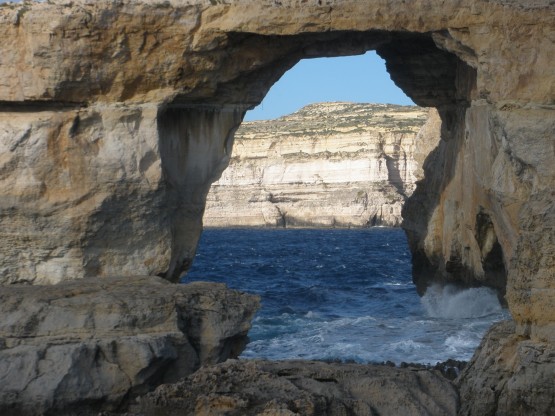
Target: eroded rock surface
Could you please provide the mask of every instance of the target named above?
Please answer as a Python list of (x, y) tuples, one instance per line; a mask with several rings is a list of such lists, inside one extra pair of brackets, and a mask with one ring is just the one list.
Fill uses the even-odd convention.
[(457, 415), (458, 395), (453, 385), (437, 373), (426, 370), (401, 369), (382, 366), (347, 364), (328, 364), (320, 362), (287, 361), (279, 362), (230, 360), (220, 365), (204, 368), (179, 383), (161, 386), (155, 391), (140, 399), (140, 413), (147, 415), (214, 415), (221, 414), (242, 416), (253, 415), (276, 416), (280, 415), (327, 416), (351, 415), (356, 416), (387, 415), (436, 415), (440, 416)]
[(239, 0), (229, 1), (55, 1), (0, 7), (0, 94), (2, 135), (0, 237), (2, 282), (48, 283), (74, 278), (128, 274), (158, 274), (174, 281), (190, 266), (198, 240), (206, 193), (229, 161), (234, 133), (246, 108), (257, 104), (277, 79), (301, 58), (353, 54), (375, 49), (385, 60), (393, 80), (419, 105), (437, 107), (441, 120), (442, 140), (427, 163), (426, 176), (413, 204), (407, 205), (405, 225), (415, 259), (415, 279), (421, 291), (432, 281), (491, 286), (504, 291), (519, 333), (553, 341), (555, 315), (553, 238), (555, 225), (554, 190), (554, 76), (551, 58), (555, 51), (555, 10), (548, 0), (523, 3), (511, 1), (444, 2), (440, 8), (430, 1), (379, 0), (371, 5), (354, 1)]
[(2, 250), (0, 261), (0, 283), (5, 284), (21, 283), (50, 284), (77, 278), (118, 275), (163, 275), (174, 282), (190, 264), (202, 226), (201, 222), (205, 198), (211, 184), (226, 166), (231, 147), (232, 132), (239, 124), (241, 116), (235, 111), (163, 110), (149, 104), (132, 106), (92, 104), (82, 108), (52, 109), (47, 103), (39, 106), (7, 109), (0, 113), (0, 183), (3, 189), (0, 204), (0, 243)]
[(190, 374), (202, 365), (217, 363), (238, 356), (245, 346), (251, 319), (258, 308), (258, 297), (230, 290), (221, 284), (198, 283), (176, 286), (156, 277), (90, 279), (50, 286), (27, 286), (3, 287), (0, 294), (0, 414), (17, 416), (51, 414), (97, 414), (98, 410), (115, 410), (164, 382), (174, 382)]
[(536, 342), (516, 334), (514, 322), (506, 321), (494, 325), (486, 335), (471, 361), (457, 380), (461, 396), (460, 416), (531, 415), (529, 416), (555, 415), (555, 348), (552, 343)]
[(472, 2), (417, 0), (378, 0), (371, 2), (344, 0), (144, 0), (53, 0), (0, 7), (0, 274), (2, 283), (48, 283), (94, 276), (156, 274), (176, 282), (192, 261), (199, 235), (206, 194), (229, 160), (234, 134), (246, 108), (257, 105), (273, 83), (301, 58), (355, 54), (374, 49), (384, 58), (392, 78), (418, 105), (436, 107), (441, 119), (442, 140), (425, 165), (426, 176), (403, 213), (415, 262), (415, 280), (421, 291), (433, 281), (492, 286), (503, 292), (516, 323), (515, 334), (533, 342), (555, 343), (555, 168), (555, 115), (555, 10), (552, 1), (478, 0)]
[(391, 105), (340, 103), (322, 103), (308, 106), (293, 114), (274, 120), (244, 123), (236, 133), (233, 155), (229, 166), (209, 192), (203, 222), (205, 226), (360, 227), (381, 225), (399, 226), (401, 222), (401, 208), (406, 198), (412, 194), (417, 176), (422, 168), (415, 159), (420, 147), (434, 148), (439, 140), (439, 128), (432, 134), (425, 134), (423, 127), (429, 112), (423, 108)]

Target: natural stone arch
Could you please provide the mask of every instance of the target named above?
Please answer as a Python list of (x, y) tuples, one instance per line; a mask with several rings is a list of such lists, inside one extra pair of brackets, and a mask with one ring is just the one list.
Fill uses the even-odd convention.
[[(521, 334), (530, 334), (537, 339), (553, 339), (553, 234), (543, 232), (554, 228), (552, 150), (553, 114), (553, 75), (549, 56), (553, 56), (553, 9), (547, 0), (524, 6), (511, 1), (475, 2), (467, 8), (454, 1), (443, 2), (441, 9), (432, 1), (380, 0), (371, 4), (356, 1), (238, 0), (213, 4), (209, 1), (161, 2), (104, 1), (95, 2), (54, 0), (48, 3), (17, 6), (0, 11), (3, 61), (0, 66), (2, 118), (9, 140), (5, 147), (2, 228), (2, 282), (50, 282), (93, 275), (167, 273), (175, 277), (191, 255), (194, 239), (185, 247), (179, 240), (183, 226), (175, 222), (190, 210), (195, 216), (202, 204), (182, 196), (191, 179), (181, 180), (178, 176), (205, 173), (206, 189), (228, 157), (225, 150), (246, 106), (258, 103), (271, 83), (299, 58), (376, 50), (386, 58), (394, 80), (419, 104), (437, 106), (442, 116), (444, 143), (434, 154), (439, 164), (416, 200), (427, 219), (406, 217), (412, 249), (428, 262), (436, 278), (484, 280), (480, 246), (476, 238), (476, 218), (483, 211), (492, 222), (508, 274), (507, 300)], [(192, 173), (174, 163), (171, 144), (181, 133), (186, 138), (199, 132), (212, 143), (183, 146), (207, 153), (191, 158), (191, 162), (207, 160), (212, 172), (194, 162)], [(419, 82), (418, 62), (427, 67), (431, 82)], [(15, 186), (9, 170), (33, 179)], [(449, 88), (443, 89), (442, 74), (449, 78)], [(197, 177), (192, 184), (205, 183)]]
[[(380, 31), (356, 32), (342, 31), (337, 33), (322, 33), (288, 36), (232, 35), (228, 46), (239, 59), (246, 56), (257, 56), (259, 60), (258, 68), (219, 88), (219, 93), (213, 98), (217, 101), (225, 99), (224, 103), (218, 102), (212, 105), (178, 96), (161, 111), (158, 119), (162, 161), (168, 183), (175, 184), (181, 178), (195, 178), (196, 184), (183, 185), (178, 193), (181, 200), (188, 198), (186, 214), (177, 214), (187, 225), (177, 225), (182, 231), (174, 233), (173, 245), (182, 249), (172, 249), (174, 256), (166, 276), (172, 280), (177, 280), (181, 274), (187, 270), (192, 261), (202, 226), (201, 219), (207, 192), (212, 181), (216, 179), (227, 165), (233, 140), (232, 134), (239, 124), (246, 110), (261, 101), (274, 82), (302, 58), (339, 56), (365, 52), (369, 50), (377, 50), (384, 55), (391, 54), (407, 61), (397, 72), (411, 90), (412, 96), (419, 104), (441, 108), (449, 117), (453, 108), (457, 107), (455, 82), (458, 58), (437, 48), (429, 35), (391, 33)], [(193, 154), (197, 166), (188, 168), (187, 151), (175, 159), (175, 149), (180, 146), (186, 147), (203, 140), (208, 147), (203, 151), (197, 148)], [(414, 85), (406, 81), (411, 79), (413, 70), (419, 73), (421, 85)], [(198, 163), (201, 154), (213, 159), (201, 167)], [(180, 133), (167, 131), (176, 123), (181, 125)], [(166, 157), (163, 149), (167, 142), (173, 142)], [(431, 84), (435, 87), (433, 96), (429, 94)], [(202, 135), (191, 132), (203, 128)], [(405, 49), (405, 52), (389, 52), (395, 49)], [(418, 60), (425, 53), (426, 61)], [(433, 74), (427, 67), (434, 68)]]
[[(444, 142), (460, 142), (465, 110), (469, 107), (476, 82), (476, 72), (454, 55), (438, 48), (429, 34), (370, 31), (361, 33), (345, 31), (331, 34), (308, 34), (297, 36), (232, 36), (233, 42), (230, 47), (238, 57), (255, 56), (260, 49), (264, 51), (258, 69), (223, 87), (222, 95), (235, 104), (220, 104), (213, 108), (202, 103), (188, 102), (185, 97), (178, 97), (168, 107), (159, 121), (161, 143), (165, 143), (166, 129), (180, 120), (188, 120), (181, 134), (170, 134), (174, 144), (179, 136), (186, 148), (191, 143), (199, 141), (199, 136), (185, 131), (196, 128), (196, 121), (205, 127), (212, 124), (205, 117), (225, 117), (216, 122), (214, 131), (205, 129), (203, 133), (207, 144), (224, 140), (223, 155), (229, 156), (232, 140), (231, 133), (236, 127), (249, 102), (256, 96), (259, 101), (275, 80), (301, 58), (320, 56), (333, 56), (377, 50), (386, 60), (386, 64), (392, 77), (417, 104), (437, 108), (442, 118)], [(490, 285), (505, 294), (506, 274), (488, 271), (476, 279), (476, 271), (472, 264), (463, 266), (470, 259), (460, 259), (458, 268), (445, 269), (444, 265), (453, 259), (442, 260), (442, 252), (422, 253), (421, 243), (426, 237), (429, 218), (439, 202), (437, 198), (427, 198), (425, 210), (406, 211), (408, 233), (415, 257), (415, 280), (421, 293), (434, 281), (449, 281), (464, 285)], [(201, 183), (181, 187), (178, 197), (183, 198), (189, 194), (198, 201), (187, 203), (187, 214), (177, 214), (187, 225), (174, 225), (182, 230), (173, 233), (174, 255), (167, 276), (175, 281), (191, 264), (202, 225), (201, 218), (210, 180), (205, 180)], [(173, 176), (207, 178), (207, 172), (186, 175), (187, 155), (183, 154), (172, 162), (166, 161), (166, 176), (171, 184)], [(454, 174), (452, 170), (441, 171), (443, 182), (435, 186), (434, 193), (439, 196)], [(216, 178), (227, 164), (229, 157), (225, 157), (218, 162), (219, 166), (208, 170)], [(181, 175), (172, 174), (170, 166), (181, 166)], [(441, 257), (433, 265), (429, 260), (430, 254)], [(229, 133), (219, 131), (224, 125), (228, 125)], [(197, 149), (194, 153), (196, 161), (202, 152)], [(417, 231), (413, 223), (418, 223), (422, 229)], [(497, 281), (487, 280), (493, 273)], [(214, 150), (203, 152), (214, 156)], [(207, 170), (207, 165), (195, 169)], [(166, 115), (171, 112), (173, 122)], [(459, 154), (454, 153), (448, 163)], [(419, 256), (423, 257), (422, 263), (418, 262)], [(213, 166), (214, 162), (208, 162), (208, 166)]]

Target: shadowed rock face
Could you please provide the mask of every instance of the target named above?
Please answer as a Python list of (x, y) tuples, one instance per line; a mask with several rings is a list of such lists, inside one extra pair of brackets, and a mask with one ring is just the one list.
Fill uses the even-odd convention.
[(541, 343), (555, 341), (555, 241), (554, 98), (555, 10), (548, 0), (521, 2), (506, 0), (464, 2), (447, 0), (440, 6), (429, 0), (379, 0), (371, 2), (328, 0), (247, 0), (121, 1), (54, 0), (44, 3), (0, 6), (0, 244), (0, 278), (3, 283), (50, 283), (92, 276), (159, 274), (173, 281), (190, 265), (197, 244), (205, 195), (228, 161), (234, 132), (246, 108), (259, 103), (272, 84), (300, 58), (354, 54), (374, 49), (384, 58), (391, 76), (417, 104), (436, 107), (441, 117), (441, 142), (426, 161), (424, 178), (404, 212), (404, 224), (415, 260), (415, 282), (422, 292), (432, 280), (467, 285), (486, 284), (506, 291), (506, 300), (516, 323), (515, 333)]
[(220, 365), (203, 368), (193, 375), (176, 384), (163, 386), (142, 398), (135, 414), (172, 416), (197, 414), (210, 415), (224, 414), (232, 416), (273, 415), (337, 416), (344, 415), (364, 416), (379, 415), (455, 415), (458, 407), (458, 395), (452, 384), (437, 373), (425, 370), (403, 369), (381, 366), (293, 361), (273, 362), (231, 360)]

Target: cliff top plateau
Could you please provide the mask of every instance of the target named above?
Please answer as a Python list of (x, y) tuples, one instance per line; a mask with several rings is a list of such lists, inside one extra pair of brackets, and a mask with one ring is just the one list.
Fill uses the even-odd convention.
[(246, 140), (264, 135), (281, 135), (285, 136), (295, 134), (317, 140), (323, 137), (336, 133), (356, 133), (366, 130), (373, 133), (400, 132), (407, 132), (418, 133), (427, 117), (427, 111), (417, 106), (405, 106), (390, 104), (382, 104), (339, 102), (323, 102), (305, 106), (293, 113), (271, 120), (264, 120), (243, 122), (236, 136)]

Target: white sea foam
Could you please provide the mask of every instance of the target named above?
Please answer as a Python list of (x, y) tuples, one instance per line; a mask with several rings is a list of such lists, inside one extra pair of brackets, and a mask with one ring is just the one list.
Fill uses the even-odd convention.
[(419, 350), (423, 348), (423, 345), (412, 340), (404, 340), (402, 341), (397, 342), (390, 344), (390, 348), (401, 353), (407, 354), (408, 353), (412, 353), (416, 350)]
[(484, 317), (496, 313), (501, 312), (502, 308), (494, 290), (485, 287), (477, 288), (473, 288), (462, 290), (451, 285), (443, 286), (435, 285), (427, 289), (425, 295), (421, 298), (421, 302), (429, 316), (435, 318), (458, 319)]
[(472, 348), (476, 344), (476, 340), (474, 334), (456, 334), (458, 335), (449, 336), (445, 341), (445, 346), (452, 351), (458, 351), (462, 349), (468, 348)]
[(315, 312), (311, 311), (309, 311), (305, 314), (305, 318), (309, 319), (313, 319), (318, 317), (318, 316)]

